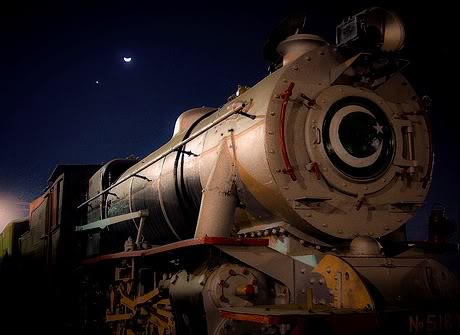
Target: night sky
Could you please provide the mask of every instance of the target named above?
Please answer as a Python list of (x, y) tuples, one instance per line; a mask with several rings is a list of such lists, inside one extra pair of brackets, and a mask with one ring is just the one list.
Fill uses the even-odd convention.
[[(142, 158), (170, 139), (176, 118), (186, 109), (201, 106), (221, 106), (235, 90), (238, 84), (253, 86), (267, 74), (267, 65), (262, 55), (262, 48), (272, 28), (288, 14), (298, 8), (307, 9), (309, 32), (319, 34), (332, 44), (335, 39), (335, 27), (345, 17), (372, 5), (382, 5), (399, 13), (406, 26), (406, 45), (402, 53), (412, 63), (404, 72), (421, 95), (429, 95), (433, 100), (432, 120), (436, 157), (433, 183), (427, 203), (410, 225), (411, 238), (425, 238), (425, 220), (434, 201), (446, 205), (448, 216), (458, 223), (459, 215), (459, 185), (458, 124), (453, 121), (458, 107), (450, 104), (446, 87), (452, 73), (453, 51), (448, 33), (451, 23), (446, 16), (450, 10), (438, 2), (414, 7), (400, 5), (397, 1), (354, 1), (352, 5), (343, 1), (336, 3), (297, 1), (267, 2), (249, 5), (242, 1), (208, 3), (196, 1), (184, 3), (148, 1), (14, 1), (14, 7), (8, 7), (4, 0), (0, 6), (0, 28), (2, 51), (0, 67), (0, 144), (0, 194), (10, 194), (28, 202), (39, 195), (47, 184), (47, 179), (57, 164), (102, 163), (114, 158), (123, 158), (133, 154)], [(125, 63), (122, 57), (132, 57), (131, 63)]]

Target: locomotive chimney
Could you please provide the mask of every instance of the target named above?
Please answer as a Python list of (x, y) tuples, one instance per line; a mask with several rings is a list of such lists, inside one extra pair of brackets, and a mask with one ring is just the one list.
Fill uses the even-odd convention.
[(307, 52), (322, 46), (328, 45), (329, 44), (320, 37), (316, 35), (308, 34), (296, 34), (290, 36), (278, 44), (276, 51), (283, 57), (283, 66), (289, 64), (302, 55)]

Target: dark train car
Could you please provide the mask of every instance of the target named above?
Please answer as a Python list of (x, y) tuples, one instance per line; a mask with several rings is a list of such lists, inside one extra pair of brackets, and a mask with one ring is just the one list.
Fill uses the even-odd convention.
[[(17, 261), (20, 254), (20, 245), (19, 240), (20, 236), (29, 230), (29, 217), (24, 218), (16, 219), (7, 224), (3, 230), (0, 234), (0, 273), (4, 274), (8, 273), (12, 271), (16, 271)], [(3, 281), (4, 277), (0, 276), (0, 281), (4, 282)]]
[[(87, 221), (85, 216), (76, 211), (76, 207), (86, 196), (89, 179), (100, 166), (96, 165), (58, 165), (49, 179), (50, 185), (43, 194), (31, 203), (29, 217), (20, 222), (13, 223), (5, 229), (3, 243), (10, 250), (14, 251), (15, 261), (18, 271), (11, 273), (2, 273), (0, 279), (11, 278), (10, 284), (1, 286), (2, 301), (9, 301), (8, 305), (3, 302), (2, 307), (7, 310), (5, 319), (15, 323), (19, 333), (28, 333), (31, 327), (47, 324), (51, 320), (50, 324), (65, 322), (65, 312), (73, 300), (70, 277), (72, 268), (77, 264), (80, 251), (80, 244), (74, 234), (73, 227)], [(26, 311), (33, 311), (30, 316), (31, 323), (20, 322), (21, 316)]]
[(24, 271), (32, 270), (35, 274), (41, 272), (51, 274), (55, 272), (56, 268), (69, 268), (77, 260), (78, 252), (75, 248), (75, 241), (73, 237), (73, 227), (86, 221), (86, 217), (75, 210), (77, 204), (86, 197), (89, 179), (99, 167), (98, 165), (58, 165), (49, 179), (50, 184), (45, 193), (31, 203), (30, 210), (30, 231), (24, 234), (20, 240)]

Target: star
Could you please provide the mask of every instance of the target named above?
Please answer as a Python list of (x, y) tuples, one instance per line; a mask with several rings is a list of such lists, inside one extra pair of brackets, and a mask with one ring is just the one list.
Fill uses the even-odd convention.
[(377, 122), (375, 126), (372, 127), (375, 128), (377, 133), (377, 134), (382, 133), (383, 135), (383, 126), (382, 126)]
[(99, 84), (99, 81), (97, 80), (94, 82), (97, 84)]

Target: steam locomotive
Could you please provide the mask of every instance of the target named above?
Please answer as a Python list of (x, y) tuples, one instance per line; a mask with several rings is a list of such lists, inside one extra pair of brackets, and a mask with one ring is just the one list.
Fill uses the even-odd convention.
[[(458, 251), (448, 243), (448, 225), (439, 207), (433, 212), (430, 242), (406, 242), (404, 225), (424, 202), (431, 182), (433, 159), (430, 128), (425, 105), (400, 71), (408, 64), (397, 53), (404, 44), (404, 28), (399, 16), (381, 8), (370, 8), (348, 19), (337, 27), (337, 45), (330, 45), (319, 36), (304, 33), (304, 20), (295, 16), (282, 22), (264, 48), (272, 72), (254, 87), (241, 87), (221, 108), (197, 108), (186, 111), (177, 119), (171, 141), (143, 159), (115, 159), (103, 165), (59, 165), (50, 177), (48, 190), (31, 204), (29, 217), (11, 222), (1, 235), (1, 266), (4, 294), (16, 302), (11, 314), (23, 319), (38, 315), (32, 326), (78, 334), (293, 334), (317, 331), (328, 334), (455, 332), (460, 328), (458, 269)], [(19, 330), (31, 325), (18, 323), (15, 329)]]

